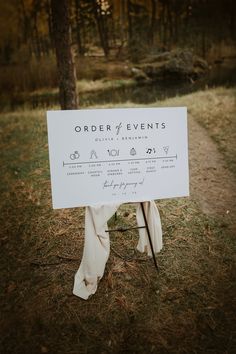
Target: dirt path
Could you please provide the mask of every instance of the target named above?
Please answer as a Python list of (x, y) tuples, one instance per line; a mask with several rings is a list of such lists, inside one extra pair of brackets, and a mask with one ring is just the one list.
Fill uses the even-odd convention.
[(203, 211), (204, 212), (209, 215), (223, 216), (227, 215), (231, 216), (234, 221), (235, 219), (236, 201), (236, 181), (234, 176), (228, 169), (223, 156), (219, 151), (215, 142), (209, 137), (208, 132), (193, 119), (190, 115), (188, 120), (189, 128), (190, 177), (190, 192), (193, 198), (198, 201)]

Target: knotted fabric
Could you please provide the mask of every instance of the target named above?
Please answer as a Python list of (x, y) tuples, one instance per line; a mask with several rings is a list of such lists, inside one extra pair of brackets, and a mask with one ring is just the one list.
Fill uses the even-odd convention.
[[(108, 229), (107, 222), (117, 210), (120, 204), (95, 206), (86, 207), (85, 214), (85, 232), (84, 247), (82, 259), (80, 266), (75, 275), (73, 291), (73, 294), (83, 299), (87, 300), (90, 296), (96, 292), (98, 283), (104, 273), (106, 263), (110, 253), (110, 245), (109, 232), (105, 232)], [(159, 252), (162, 248), (162, 232), (160, 216), (158, 210), (154, 201), (144, 202), (144, 209), (155, 253)], [(139, 229), (139, 239), (137, 249), (141, 252), (147, 251), (149, 256), (152, 255), (147, 233), (146, 229), (144, 228)], [(138, 226), (145, 226), (145, 223), (140, 202), (136, 204), (136, 217)]]

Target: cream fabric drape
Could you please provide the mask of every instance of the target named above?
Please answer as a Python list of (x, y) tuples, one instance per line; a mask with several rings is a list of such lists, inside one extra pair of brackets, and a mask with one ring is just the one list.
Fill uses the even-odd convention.
[[(109, 205), (86, 207), (85, 216), (85, 232), (84, 247), (82, 259), (80, 266), (75, 276), (74, 281), (73, 294), (83, 299), (87, 300), (90, 296), (96, 292), (98, 283), (104, 274), (105, 266), (109, 256), (110, 250), (110, 246), (109, 233), (105, 231), (108, 229), (107, 222), (117, 210), (120, 204)], [(144, 208), (152, 240), (154, 251), (156, 253), (162, 249), (162, 232), (160, 216), (158, 210), (154, 201), (144, 202)], [(137, 249), (141, 252), (147, 251), (149, 256), (152, 256), (146, 229), (139, 229), (139, 239)], [(137, 203), (136, 216), (138, 226), (144, 226), (145, 224), (140, 203)]]

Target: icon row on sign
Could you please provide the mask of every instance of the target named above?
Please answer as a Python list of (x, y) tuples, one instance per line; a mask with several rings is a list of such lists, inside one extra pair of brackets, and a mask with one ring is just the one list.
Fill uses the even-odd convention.
[[(120, 155), (120, 150), (118, 149), (108, 149), (107, 152), (110, 157), (119, 157)], [(77, 160), (80, 158), (80, 153), (77, 151), (75, 151), (69, 155), (72, 161)], [(90, 151), (89, 159), (91, 160), (95, 160), (98, 159), (98, 155), (96, 151), (94, 149)], [(155, 154), (157, 153), (157, 149), (153, 147), (150, 147), (146, 149), (146, 154), (151, 155), (151, 154)], [(129, 152), (130, 155), (133, 156), (137, 155), (137, 153), (136, 149), (132, 147)], [(169, 146), (163, 146), (162, 148), (164, 151), (167, 156), (169, 150)]]

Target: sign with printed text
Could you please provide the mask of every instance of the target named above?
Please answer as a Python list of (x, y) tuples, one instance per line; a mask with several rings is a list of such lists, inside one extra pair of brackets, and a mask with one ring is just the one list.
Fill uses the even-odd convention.
[(48, 136), (53, 208), (62, 208), (130, 202), (135, 202), (176, 197), (189, 196), (188, 146), (187, 131), (187, 110), (184, 106), (179, 108), (155, 108), (109, 109), (58, 111), (47, 111)]

